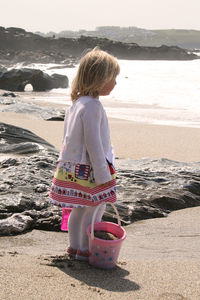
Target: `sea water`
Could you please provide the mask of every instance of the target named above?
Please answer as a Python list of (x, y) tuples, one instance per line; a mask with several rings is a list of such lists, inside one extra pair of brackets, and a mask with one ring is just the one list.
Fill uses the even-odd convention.
[[(120, 74), (117, 78), (117, 84), (109, 96), (101, 97), (106, 110), (109, 117), (119, 118), (136, 122), (143, 122), (151, 124), (170, 125), (192, 127), (200, 128), (200, 60), (184, 61), (167, 61), (157, 60), (153, 61), (139, 60), (119, 60), (121, 70)], [(49, 92), (41, 93), (32, 93), (33, 100), (40, 100), (63, 104), (70, 104), (70, 88), (65, 89), (55, 89)], [(70, 85), (78, 66), (60, 69), (58, 65), (43, 65), (36, 64), (27, 66), (41, 69), (50, 75), (56, 73), (68, 76)]]

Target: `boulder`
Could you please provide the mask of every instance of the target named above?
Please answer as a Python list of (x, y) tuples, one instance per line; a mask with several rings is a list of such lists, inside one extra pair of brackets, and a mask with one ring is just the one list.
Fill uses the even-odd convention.
[(52, 151), (56, 151), (54, 146), (44, 140), (30, 131), (19, 127), (3, 123), (0, 123), (0, 153), (5, 153), (22, 154), (33, 153), (41, 151), (46, 148), (47, 149), (51, 149)]
[(31, 217), (23, 215), (24, 214), (13, 214), (12, 216), (7, 218), (8, 219), (0, 220), (0, 235), (4, 235), (19, 234), (30, 229), (32, 224), (33, 224), (33, 220)]
[(8, 71), (2, 72), (0, 72), (0, 88), (5, 90), (12, 91), (24, 91), (25, 87), (27, 84), (31, 84), (33, 88), (34, 91), (45, 91), (50, 90), (56, 88), (67, 88), (68, 86), (68, 80), (67, 76), (55, 74), (51, 75), (51, 76), (47, 74), (40, 70), (36, 69), (23, 68), (21, 69), (12, 69)]

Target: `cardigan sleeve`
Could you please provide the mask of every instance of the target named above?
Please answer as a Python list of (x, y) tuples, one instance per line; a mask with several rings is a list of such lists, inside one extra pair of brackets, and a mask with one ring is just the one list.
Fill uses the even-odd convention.
[(103, 109), (100, 103), (94, 100), (86, 104), (82, 114), (82, 118), (84, 134), (84, 139), (86, 147), (91, 163), (94, 173), (95, 182), (99, 185), (112, 180), (112, 179), (104, 151), (102, 143), (101, 131), (100, 131), (103, 114)]
[(67, 129), (68, 117), (69, 113), (69, 109), (68, 108), (65, 112), (64, 125), (64, 129), (62, 143), (64, 143), (64, 140), (66, 135)]

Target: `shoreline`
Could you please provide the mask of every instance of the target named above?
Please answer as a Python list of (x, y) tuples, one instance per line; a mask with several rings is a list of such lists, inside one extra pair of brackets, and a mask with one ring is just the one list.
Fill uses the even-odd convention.
[[(121, 120), (128, 121), (135, 123), (153, 125), (174, 127), (189, 128), (200, 129), (199, 119), (197, 115), (197, 111), (194, 112), (193, 115), (194, 120), (188, 117), (187, 110), (182, 109), (181, 112), (176, 108), (165, 107), (159, 106), (155, 104), (149, 104), (135, 103), (129, 100), (126, 101), (117, 99), (113, 99), (112, 97), (107, 96), (105, 97), (100, 97), (100, 101), (105, 109), (107, 114), (108, 118)], [(62, 92), (53, 90), (48, 92), (35, 92), (31, 91), (23, 92), (16, 92), (16, 99), (25, 103), (29, 103), (44, 107), (62, 108), (64, 110), (71, 105), (69, 90), (66, 88), (64, 94), (62, 88)], [(0, 93), (9, 92), (4, 90), (0, 89)]]
[[(121, 159), (126, 158), (137, 160), (137, 159), (148, 158), (156, 159), (163, 158), (176, 161), (185, 162), (196, 162), (200, 161), (200, 145), (199, 140), (200, 132), (200, 128), (181, 127), (161, 125), (155, 125), (143, 123), (138, 123), (121, 119), (109, 118), (109, 122), (111, 134), (111, 141), (114, 147), (116, 157)], [(27, 114), (4, 112), (0, 112), (0, 118), (1, 122), (24, 128), (30, 130), (56, 147), (59, 152), (61, 148), (64, 122), (60, 121), (46, 121)]]

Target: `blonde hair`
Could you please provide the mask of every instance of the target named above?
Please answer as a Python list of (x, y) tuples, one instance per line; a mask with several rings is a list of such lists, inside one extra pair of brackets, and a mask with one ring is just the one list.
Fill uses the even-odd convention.
[(120, 68), (116, 58), (106, 52), (101, 50), (97, 47), (96, 47), (81, 58), (80, 62), (79, 67), (76, 75), (72, 83), (71, 92), (71, 97), (72, 101), (77, 100), (81, 96), (90, 96), (94, 98), (98, 97), (100, 89), (106, 84), (106, 82), (111, 80), (115, 78), (120, 72)]

